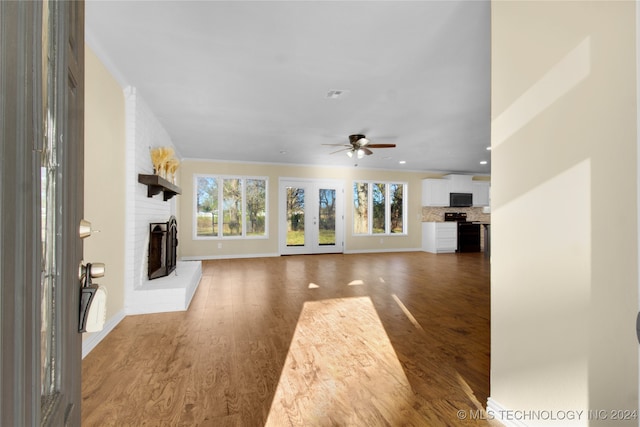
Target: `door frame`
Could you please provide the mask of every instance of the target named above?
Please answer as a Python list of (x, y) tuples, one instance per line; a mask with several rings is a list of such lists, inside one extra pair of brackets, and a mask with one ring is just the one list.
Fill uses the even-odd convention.
[[(344, 184), (343, 180), (327, 179), (291, 178), (280, 177), (278, 187), (279, 206), (278, 211), (278, 219), (279, 229), (278, 233), (279, 249), (280, 255), (308, 254), (333, 253), (343, 253), (345, 237), (344, 234)], [(318, 242), (318, 238), (317, 227), (314, 227), (312, 216), (305, 214), (305, 231), (310, 230), (317, 231), (312, 234), (309, 243), (305, 232), (305, 245), (297, 247), (290, 247), (286, 245), (287, 229), (286, 186), (295, 185), (305, 188), (305, 191), (310, 190), (312, 195), (321, 188), (331, 188), (336, 190), (336, 246), (321, 246)], [(314, 200), (309, 207), (305, 202), (305, 213), (307, 207), (313, 209), (318, 207)]]
[[(638, 30), (640, 27), (640, 0), (635, 0), (635, 7), (636, 43), (636, 147), (637, 151), (636, 168), (636, 199), (637, 213), (636, 211), (637, 233), (636, 238), (638, 250), (636, 265), (640, 267), (640, 85), (640, 33)], [(637, 268), (638, 304), (638, 312), (636, 320), (636, 328), (637, 338), (640, 343), (640, 268)], [(638, 377), (637, 381), (638, 399), (638, 408), (640, 408), (640, 351), (638, 354)]]

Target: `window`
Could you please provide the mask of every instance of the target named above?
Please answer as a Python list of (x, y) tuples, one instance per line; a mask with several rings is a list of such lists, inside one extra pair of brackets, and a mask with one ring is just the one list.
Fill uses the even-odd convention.
[(353, 187), (353, 233), (357, 235), (392, 234), (405, 234), (404, 223), (405, 201), (404, 196), (406, 189), (406, 184), (402, 183), (368, 182), (354, 182)]
[(267, 237), (266, 219), (267, 207), (267, 178), (224, 177), (205, 175), (195, 176), (195, 238), (238, 238)]

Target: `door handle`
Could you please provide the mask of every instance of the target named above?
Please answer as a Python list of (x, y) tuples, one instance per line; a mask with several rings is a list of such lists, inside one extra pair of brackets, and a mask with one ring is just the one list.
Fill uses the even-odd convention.
[(78, 331), (81, 333), (86, 332), (96, 332), (103, 329), (106, 318), (106, 289), (102, 286), (92, 283), (92, 278), (103, 277), (105, 272), (105, 263), (88, 263), (85, 265), (81, 264), (80, 269), (80, 280), (82, 283), (80, 299), (80, 307)]

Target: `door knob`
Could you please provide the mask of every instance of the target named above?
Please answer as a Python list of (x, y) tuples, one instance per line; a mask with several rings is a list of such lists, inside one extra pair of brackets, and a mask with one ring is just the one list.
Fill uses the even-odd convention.
[(85, 265), (81, 263), (79, 271), (79, 278), (82, 282), (86, 278), (94, 278), (103, 277), (105, 273), (105, 263), (88, 263)]

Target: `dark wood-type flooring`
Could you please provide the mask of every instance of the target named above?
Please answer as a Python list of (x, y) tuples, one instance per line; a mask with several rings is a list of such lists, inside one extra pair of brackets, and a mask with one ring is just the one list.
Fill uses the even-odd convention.
[(407, 253), (316, 255), (205, 261), (201, 282), (188, 311), (126, 317), (82, 362), (82, 426), (482, 426), (493, 425), (481, 411), (489, 394), (490, 344), (490, 264), (482, 253), (443, 254)]

